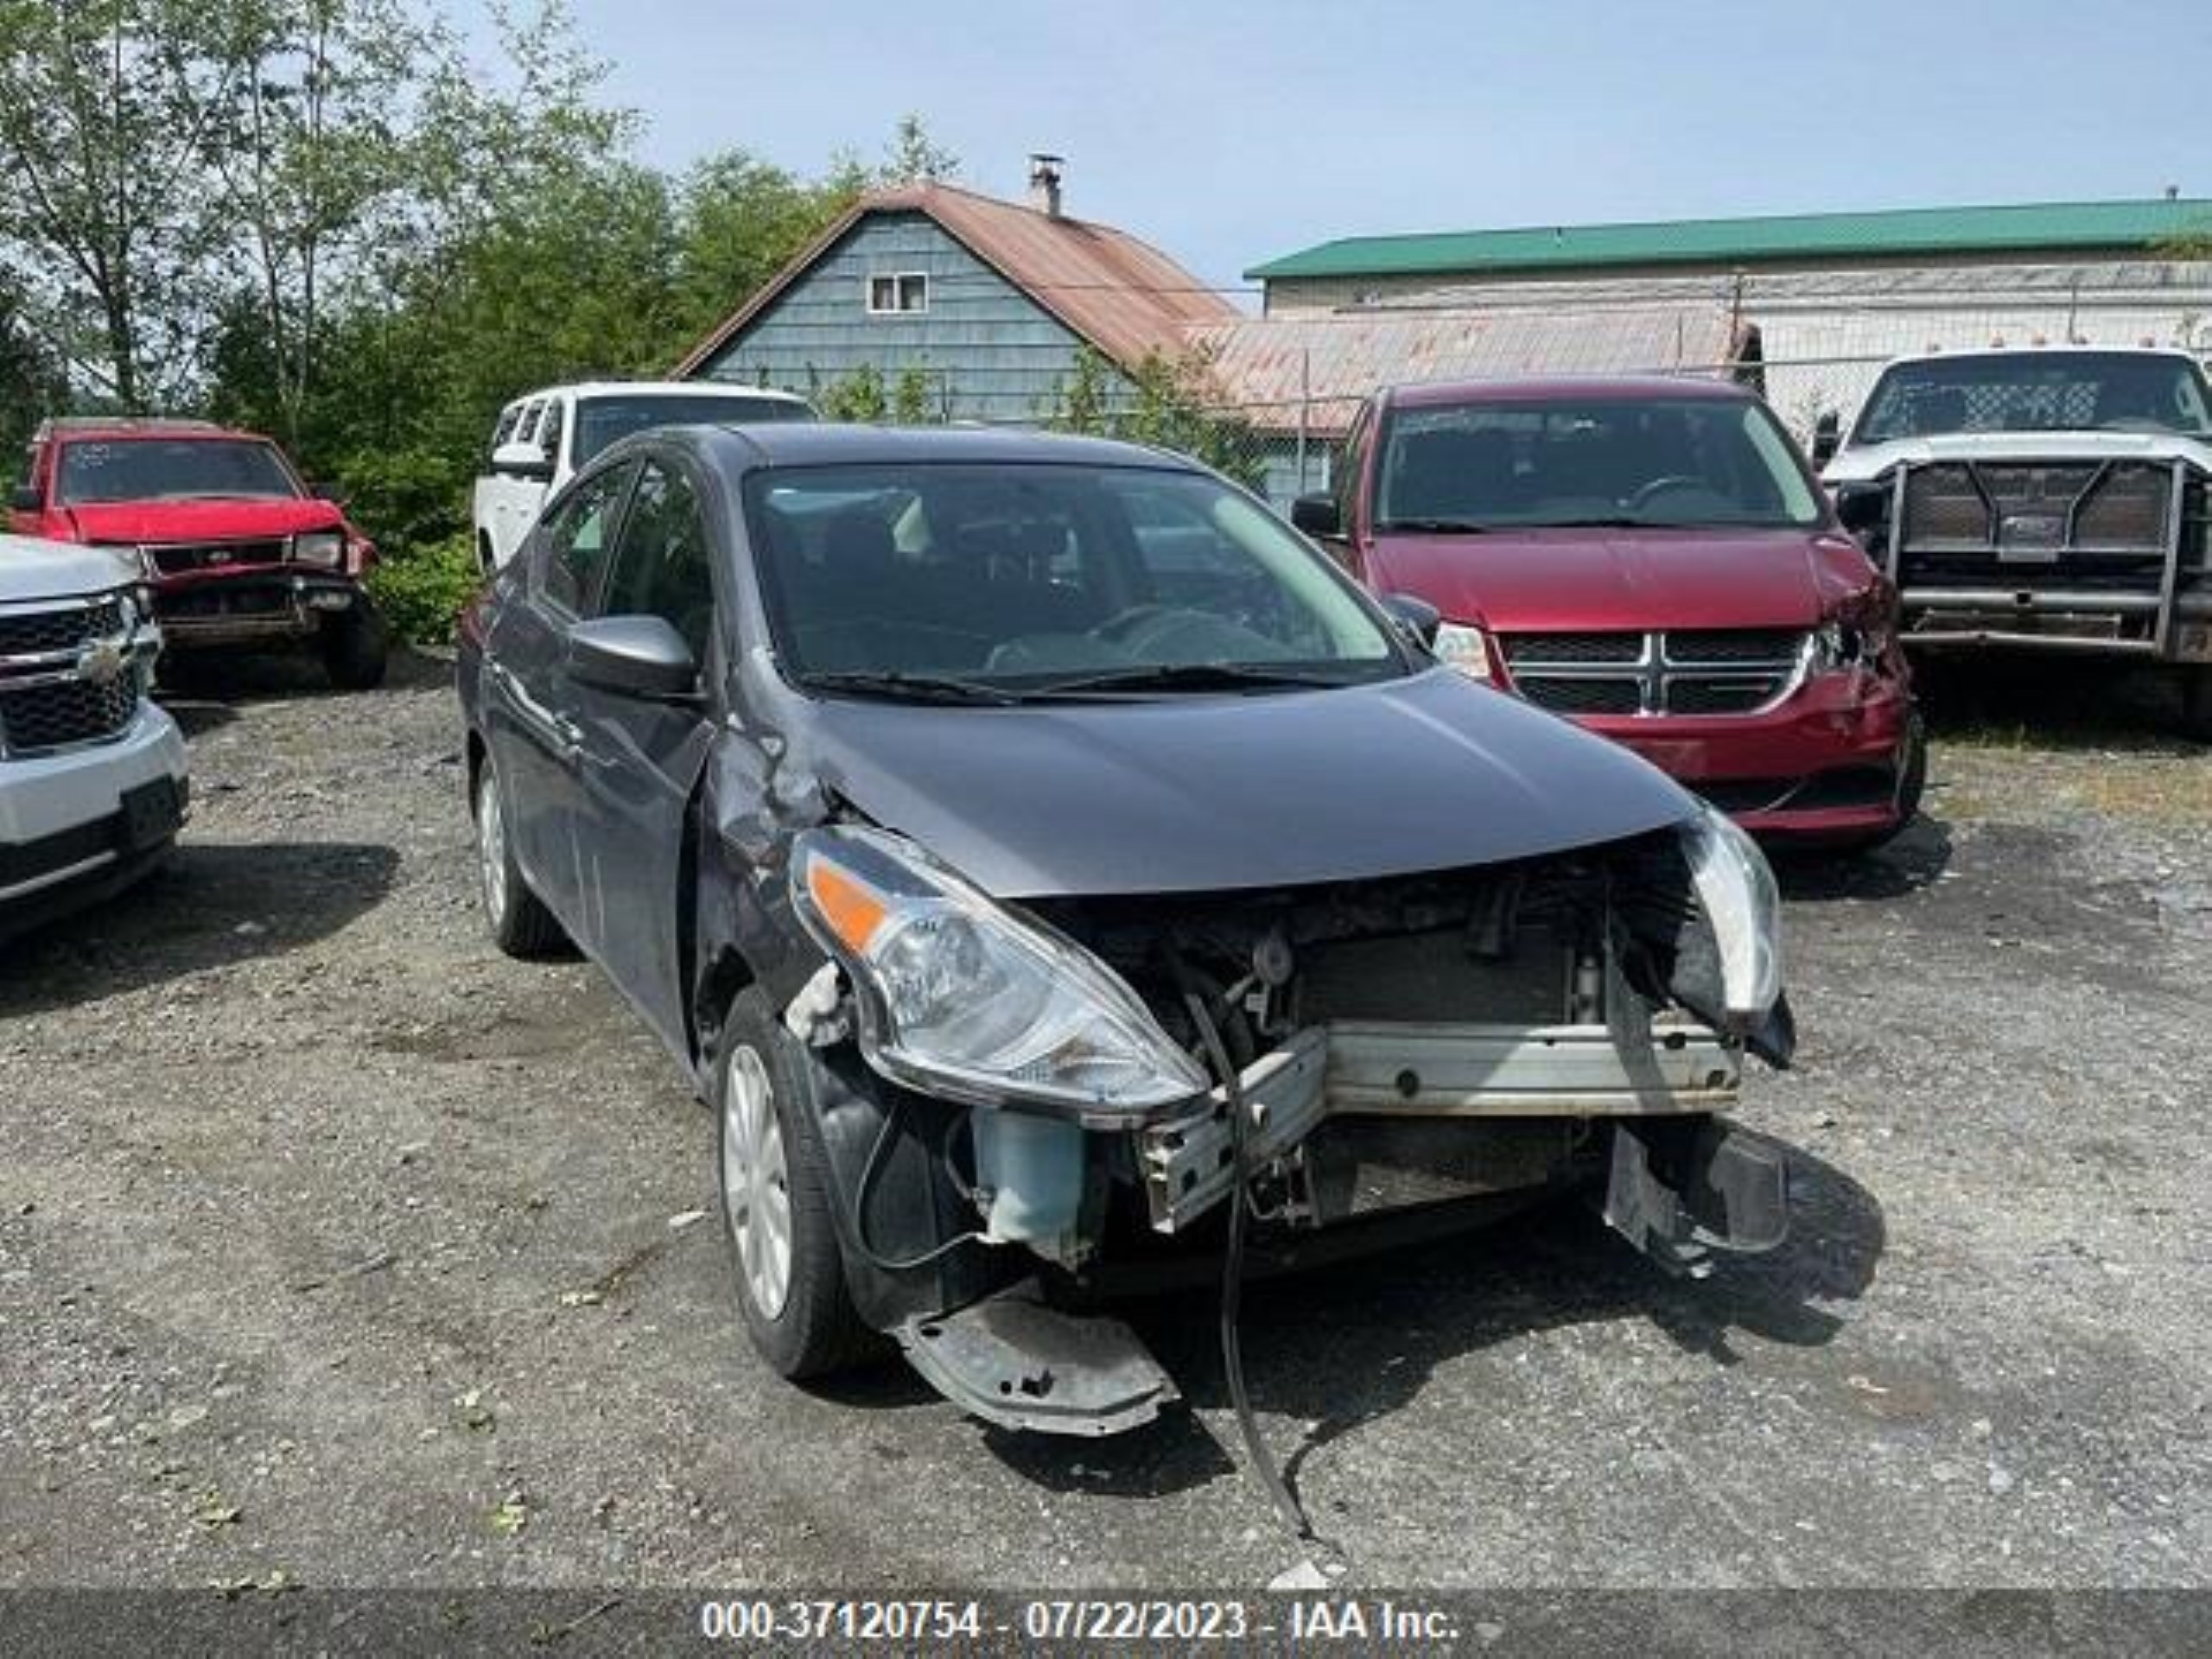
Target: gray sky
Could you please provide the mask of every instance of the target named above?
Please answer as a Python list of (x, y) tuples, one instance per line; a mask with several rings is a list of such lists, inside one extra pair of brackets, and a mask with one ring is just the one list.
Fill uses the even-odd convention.
[(804, 174), (820, 171), (840, 146), (876, 157), (900, 113), (913, 109), (963, 162), (963, 183), (1018, 197), (1032, 149), (1065, 154), (1068, 211), (1141, 234), (1214, 283), (1234, 284), (1243, 268), (1320, 240), (1357, 233), (1961, 203), (2154, 196), (2168, 185), (2212, 196), (2212, 0), (1268, 0), (882, 3), (878, 0), (572, 0), (586, 41), (615, 66), (611, 93), (649, 117), (648, 158), (677, 166), (720, 147), (741, 147)]

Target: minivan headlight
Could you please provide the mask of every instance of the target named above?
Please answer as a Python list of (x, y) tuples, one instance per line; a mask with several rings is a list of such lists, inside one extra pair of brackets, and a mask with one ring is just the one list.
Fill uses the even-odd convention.
[(1718, 810), (1707, 804), (1679, 828), (1678, 835), (1696, 893), (1713, 932), (1720, 963), (1722, 998), (1727, 1015), (1743, 1031), (1763, 1023), (1778, 1000), (1782, 990), (1783, 949), (1780, 895), (1770, 863), (1751, 836)]
[(1488, 682), (1493, 678), (1486, 635), (1480, 627), (1446, 621), (1440, 626), (1430, 649), (1440, 661), (1478, 680)]
[(791, 868), (791, 899), (808, 931), (848, 972), (860, 1004), (861, 1053), (880, 1074), (921, 1091), (976, 1103), (1061, 1109), (1088, 1121), (1127, 1119), (1205, 1091), (1206, 1074), (1166, 1036), (1128, 985), (1092, 955), (1016, 917), (905, 838), (855, 826), (808, 830), (796, 839)]
[(346, 539), (343, 531), (332, 530), (299, 533), (293, 537), (292, 557), (294, 562), (335, 570), (343, 568), (346, 551)]

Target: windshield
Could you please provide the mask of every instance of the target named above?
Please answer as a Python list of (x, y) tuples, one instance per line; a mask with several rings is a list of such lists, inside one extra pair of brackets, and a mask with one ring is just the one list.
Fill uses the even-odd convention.
[(747, 512), (776, 643), (787, 673), (801, 683), (860, 684), (892, 695), (924, 689), (896, 681), (936, 681), (931, 690), (996, 694), (1270, 689), (1304, 683), (1340, 684), (1398, 676), (1404, 664), (1389, 628), (1344, 577), (1250, 499), (1201, 474), (1079, 466), (923, 464), (767, 470), (750, 479)]
[(135, 438), (73, 441), (61, 448), (56, 494), (64, 504), (99, 504), (163, 499), (299, 497), (301, 490), (273, 446), (255, 440)]
[(1787, 436), (1764, 405), (1749, 398), (1657, 396), (1489, 403), (1401, 408), (1389, 417), (1382, 466), (1376, 528), (1447, 532), (1583, 525), (1812, 527), (1822, 519), (1819, 499)]
[(1968, 357), (1898, 364), (1884, 372), (1860, 418), (1852, 442), (1860, 446), (1960, 433), (2071, 430), (2159, 431), (2196, 436), (2212, 435), (2204, 381), (2193, 365), (2176, 358), (2147, 353), (2071, 353)]
[(813, 412), (806, 404), (789, 399), (729, 394), (663, 395), (594, 397), (579, 402), (574, 462), (579, 468), (618, 439), (657, 426), (701, 423), (775, 423), (811, 420)]

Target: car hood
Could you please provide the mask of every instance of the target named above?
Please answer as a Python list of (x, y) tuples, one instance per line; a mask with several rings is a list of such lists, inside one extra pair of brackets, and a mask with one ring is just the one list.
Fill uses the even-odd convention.
[(2212, 442), (2171, 434), (2075, 430), (2072, 431), (1987, 432), (1914, 439), (1847, 448), (1833, 458), (1823, 474), (1823, 481), (1831, 486), (1872, 480), (1901, 463), (1918, 465), (1941, 461), (2044, 461), (2124, 460), (2183, 461), (2212, 474)]
[(0, 604), (49, 598), (74, 598), (112, 589), (139, 578), (137, 562), (112, 550), (10, 535), (0, 535)]
[(1532, 856), (1623, 838), (1681, 821), (1695, 810), (1692, 799), (1662, 773), (1628, 752), (1447, 669), (1372, 686), (1249, 696), (1210, 696), (1008, 708), (921, 706), (840, 700), (798, 702), (791, 710), (791, 755), (870, 820), (911, 836), (995, 895), (1011, 899), (1245, 889), (1382, 877)]
[(1366, 561), (1369, 583), (1377, 591), (1409, 593), (1434, 605), (1450, 620), (1479, 623), (1500, 632), (1812, 626), (1850, 595), (1873, 585), (1878, 576), (1856, 543), (1840, 532), (1791, 531), (1652, 531), (1586, 529), (1489, 533), (1459, 537), (1387, 534), (1378, 537)]
[(338, 507), (327, 500), (297, 498), (241, 498), (71, 505), (64, 508), (81, 539), (90, 542), (141, 544), (284, 536), (307, 531), (341, 528), (344, 521)]

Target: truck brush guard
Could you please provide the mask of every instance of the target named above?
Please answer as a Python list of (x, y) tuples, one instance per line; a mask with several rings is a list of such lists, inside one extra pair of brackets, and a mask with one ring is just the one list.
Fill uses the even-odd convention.
[(2212, 662), (2212, 538), (2208, 534), (2207, 480), (2183, 460), (1990, 461), (1950, 460), (1900, 465), (1891, 480), (1883, 562), (1901, 593), (1906, 634), (1914, 643), (1930, 645), (1997, 644), (2139, 656), (2165, 662)]

